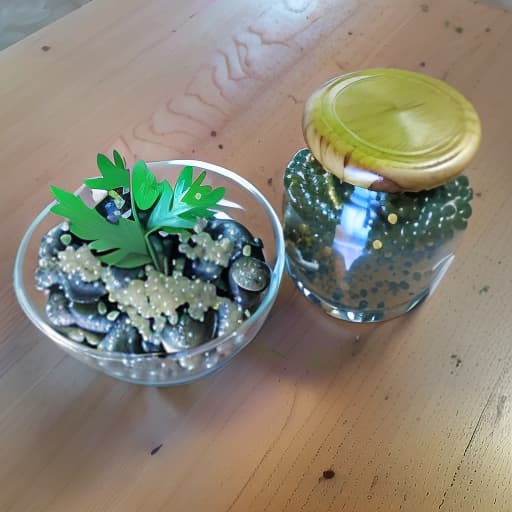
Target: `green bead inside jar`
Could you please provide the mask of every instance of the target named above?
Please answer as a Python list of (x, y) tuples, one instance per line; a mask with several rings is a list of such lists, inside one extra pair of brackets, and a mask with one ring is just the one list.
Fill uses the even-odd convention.
[[(389, 319), (411, 310), (433, 291), (453, 260), (458, 237), (466, 229), (471, 213), (472, 191), (467, 177), (459, 175), (462, 159), (475, 152), (480, 136), (478, 118), (465, 99), (449, 90), (450, 98), (455, 97), (452, 115), (460, 114), (453, 122), (456, 142), (447, 145), (450, 149), (432, 156), (418, 150), (422, 142), (421, 137), (409, 136), (416, 144), (409, 152), (404, 144), (401, 155), (393, 146), (385, 156), (382, 150), (383, 142), (373, 154), (368, 148), (379, 144), (368, 142), (369, 134), (379, 138), (379, 130), (372, 130), (356, 117), (356, 109), (331, 94), (337, 83), (347, 81), (346, 77), (340, 77), (313, 94), (306, 106), (304, 130), (309, 149), (303, 149), (295, 155), (285, 171), (284, 233), (286, 244), (288, 272), (303, 294), (334, 317), (357, 322), (369, 322)], [(388, 125), (384, 139), (390, 145), (389, 133), (394, 130), (401, 135), (417, 127), (426, 148), (439, 143), (427, 135), (432, 119), (422, 111), (417, 118), (408, 114), (409, 107), (380, 122)], [(417, 74), (398, 70), (373, 70), (346, 76), (352, 85), (359, 76), (376, 78), (372, 107), (379, 112), (378, 101), (387, 103), (385, 83), (403, 85), (404, 81), (418, 80)], [(357, 134), (344, 132), (346, 126), (337, 131), (344, 113), (350, 118), (351, 126), (359, 126), (366, 135), (366, 146), (357, 142)], [(337, 102), (336, 119), (322, 114), (322, 106), (329, 110), (333, 101)], [(419, 89), (417, 104), (428, 103), (424, 90)], [(364, 90), (366, 99), (373, 91), (365, 81)], [(425, 86), (428, 93), (434, 80), (427, 77)], [(447, 85), (442, 84), (436, 94), (443, 94)], [(460, 151), (453, 153), (454, 143), (461, 144)], [(377, 117), (365, 119), (365, 123), (379, 121)], [(434, 109), (437, 120), (443, 121), (438, 110)], [(404, 160), (410, 160), (410, 170), (403, 164)], [(350, 99), (354, 102), (355, 95), (352, 89)], [(416, 165), (411, 153), (417, 153)], [(391, 166), (390, 153), (396, 161)], [(417, 93), (408, 91), (409, 98)]]

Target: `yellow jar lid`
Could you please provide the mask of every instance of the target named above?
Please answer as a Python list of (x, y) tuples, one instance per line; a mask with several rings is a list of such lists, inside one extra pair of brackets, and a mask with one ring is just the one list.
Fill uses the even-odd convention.
[(306, 103), (303, 124), (305, 140), (313, 155), (325, 169), (349, 183), (374, 190), (389, 191), (419, 191), (439, 186), (462, 172), (477, 151), (481, 137), (481, 128), (478, 115), (469, 101), (456, 90), (444, 82), (419, 73), (396, 69), (371, 69), (347, 74), (332, 80), (313, 93)]

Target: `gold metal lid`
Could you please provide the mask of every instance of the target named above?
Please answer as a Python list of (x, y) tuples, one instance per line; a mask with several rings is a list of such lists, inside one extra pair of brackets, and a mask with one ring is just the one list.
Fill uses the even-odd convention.
[(419, 73), (396, 69), (371, 69), (347, 74), (331, 80), (311, 95), (305, 106), (303, 125), (305, 140), (313, 155), (327, 171), (354, 185), (380, 191), (418, 191), (439, 186), (462, 172), (477, 151), (481, 137), (481, 128), (478, 115), (469, 101), (456, 90), (444, 82)]

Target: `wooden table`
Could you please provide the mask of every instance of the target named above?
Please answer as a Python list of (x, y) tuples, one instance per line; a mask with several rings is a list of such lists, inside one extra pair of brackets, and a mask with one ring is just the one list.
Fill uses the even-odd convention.
[[(1, 271), (0, 406), (0, 512), (58, 511), (357, 511), (512, 510), (512, 282), (512, 172), (512, 12), (469, 0), (258, 0), (96, 0), (0, 54)], [(95, 170), (95, 154), (117, 148), (132, 159), (198, 158), (224, 165), (251, 179), (280, 210), (282, 172), (290, 156), (302, 146), (301, 117), (305, 97), (324, 80), (354, 69), (389, 65), (427, 72), (457, 87), (474, 103), (483, 120), (483, 146), (468, 172), (476, 193), (473, 217), (457, 258), (435, 295), (411, 315), (382, 324), (358, 326), (324, 317), (284, 279), (277, 303), (259, 336), (224, 371), (188, 386), (163, 389), (137, 387), (108, 378), (67, 357), (28, 322), (14, 299), (11, 274), (16, 247), (31, 218), (50, 200), (49, 183), (72, 189)]]

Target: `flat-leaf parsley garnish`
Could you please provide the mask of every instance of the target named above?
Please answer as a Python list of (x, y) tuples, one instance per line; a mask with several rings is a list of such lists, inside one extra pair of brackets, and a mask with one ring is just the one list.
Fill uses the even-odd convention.
[(98, 154), (97, 161), (102, 177), (88, 179), (83, 182), (88, 188), (104, 190), (116, 195), (129, 191), (131, 209), (127, 215), (119, 216), (116, 223), (111, 222), (101, 215), (95, 207), (89, 208), (80, 197), (56, 187), (50, 187), (57, 202), (50, 211), (68, 219), (71, 233), (88, 243), (89, 247), (103, 263), (124, 268), (133, 268), (151, 262), (158, 270), (162, 270), (161, 263), (152, 246), (150, 235), (158, 231), (165, 231), (169, 233), (178, 233), (192, 230), (200, 219), (211, 218), (225, 194), (224, 187), (215, 188), (202, 184), (206, 176), (205, 170), (194, 180), (192, 166), (185, 166), (177, 179), (174, 189), (167, 180), (159, 181), (143, 161), (136, 162), (131, 173), (126, 167), (125, 161), (118, 152), (114, 150), (112, 162), (106, 155)]

